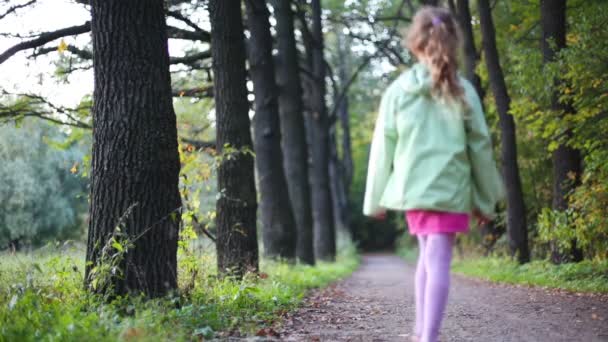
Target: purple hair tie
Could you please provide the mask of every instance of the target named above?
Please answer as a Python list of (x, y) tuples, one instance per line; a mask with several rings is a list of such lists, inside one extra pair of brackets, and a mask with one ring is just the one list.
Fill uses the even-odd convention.
[(443, 23), (442, 19), (438, 16), (436, 16), (432, 18), (432, 22), (433, 26), (438, 26)]

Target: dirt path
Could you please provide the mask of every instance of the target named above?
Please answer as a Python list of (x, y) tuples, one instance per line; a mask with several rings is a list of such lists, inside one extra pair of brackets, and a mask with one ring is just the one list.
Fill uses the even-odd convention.
[[(550, 292), (540, 289), (495, 285), (454, 275), (446, 317), (442, 331), (441, 341), (608, 341), (608, 301), (604, 298)], [(311, 294), (302, 309), (286, 318), (280, 330), (282, 341), (409, 341), (409, 334), (413, 328), (414, 302), (414, 268), (395, 256), (387, 255), (364, 255), (361, 267), (351, 277), (328, 288)]]

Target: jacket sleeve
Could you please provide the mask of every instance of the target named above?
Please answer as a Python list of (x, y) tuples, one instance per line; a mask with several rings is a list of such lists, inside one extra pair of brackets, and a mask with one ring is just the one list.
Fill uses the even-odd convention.
[(498, 171), (493, 155), (491, 138), (484, 115), (480, 100), (475, 91), (472, 102), (470, 101), (471, 109), (469, 117), (464, 120), (467, 122), (467, 144), (469, 158), (471, 165), (472, 177), (473, 183), (472, 202), (473, 209), (476, 209), (486, 217), (492, 219), (496, 216), (495, 211), (495, 207), (498, 202), (504, 198), (504, 187), (501, 175)]
[(377, 120), (372, 140), (369, 161), (363, 210), (364, 215), (373, 216), (386, 210), (380, 206), (380, 202), (388, 181), (391, 172), (393, 159), (397, 140), (397, 130), (395, 126), (395, 100), (390, 87), (383, 96), (381, 101)]

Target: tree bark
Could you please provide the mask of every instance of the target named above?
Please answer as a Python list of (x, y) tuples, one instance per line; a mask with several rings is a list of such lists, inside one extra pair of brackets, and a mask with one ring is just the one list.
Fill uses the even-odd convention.
[(423, 0), (421, 1), (423, 5), (432, 6), (438, 6), (439, 4), (439, 0)]
[(503, 176), (506, 184), (507, 202), (507, 229), (509, 240), (509, 245), (512, 256), (516, 255), (520, 263), (529, 262), (529, 254), (525, 207), (523, 199), (523, 194), (517, 159), (516, 129), (513, 117), (509, 112), (510, 108), (510, 100), (499, 58), (495, 36), (495, 30), (490, 7), (488, 0), (479, 0), (478, 5), (483, 41), (482, 43), (492, 91), (494, 96), (499, 117), (502, 141), (501, 145), (502, 165)]
[(335, 229), (333, 219), (333, 211), (329, 175), (329, 122), (325, 100), (326, 90), (325, 78), (326, 74), (324, 55), (324, 48), (321, 15), (321, 5), (320, 0), (312, 0), (312, 34), (314, 41), (312, 56), (313, 73), (315, 78), (315, 85), (312, 96), (312, 128), (313, 168), (312, 187), (314, 230), (314, 246), (316, 258), (326, 261), (334, 261), (336, 252)]
[(302, 91), (297, 50), (294, 32), (294, 17), (291, 7), (290, 2), (282, 0), (273, 0), (274, 14), (277, 20), (276, 31), (277, 48), (278, 50), (277, 81), (279, 88), (279, 109), (282, 139), (282, 145), (288, 190), (295, 219), (297, 232), (296, 255), (300, 262), (311, 265), (315, 263), (313, 244), (313, 226), (308, 166), (308, 153), (303, 112)]
[[(94, 56), (94, 91), (90, 218), (87, 248), (86, 282), (90, 289), (97, 280), (99, 267), (111, 263), (102, 250), (120, 252), (107, 243), (111, 237), (126, 237), (134, 242), (134, 247), (125, 251), (120, 267), (123, 276), (111, 277), (111, 283), (93, 290), (99, 292), (110, 290), (117, 295), (133, 292), (153, 297), (161, 296), (177, 287), (177, 270), (176, 257), (181, 201), (178, 189), (179, 162), (175, 113), (172, 104), (164, 4), (162, 0), (135, 0), (126, 2), (118, 0), (91, 0)], [(120, 226), (121, 232), (115, 231)]]
[[(564, 211), (569, 208), (567, 196), (578, 184), (580, 174), (582, 170), (580, 151), (561, 143), (553, 153), (552, 157), (553, 163), (553, 195), (552, 206), (554, 210)], [(542, 36), (541, 45), (543, 56), (543, 62), (547, 64), (555, 61), (557, 53), (566, 46), (566, 0), (541, 0), (541, 18)], [(568, 253), (561, 253), (557, 247), (557, 243), (552, 244), (551, 260), (555, 263), (560, 263), (568, 261), (580, 261), (584, 258), (582, 251), (576, 247), (576, 241), (573, 241), (573, 249)], [(558, 80), (554, 80), (554, 88), (551, 103), (551, 109), (564, 114), (575, 112), (569, 104), (559, 102)], [(565, 133), (566, 138), (571, 137), (572, 133), (569, 128)], [(571, 174), (574, 178), (570, 178)]]
[(256, 213), (257, 207), (254, 177), (254, 162), (252, 154), (252, 143), (250, 130), (249, 109), (247, 98), (245, 60), (246, 56), (240, 0), (210, 0), (209, 5), (211, 27), (215, 101), (216, 107), (216, 127), (218, 152), (221, 156), (218, 172), (218, 183), (219, 197), (217, 203), (216, 229), (218, 270), (221, 274), (242, 277), (246, 271), (258, 271), (258, 249), (256, 231)]
[(246, 0), (248, 27), (251, 33), (249, 44), (250, 75), (254, 85), (255, 105), (254, 130), (254, 144), (256, 155), (256, 165), (258, 171), (263, 242), (265, 254), (270, 257), (294, 260), (296, 256), (296, 228), (283, 167), (283, 158), (281, 148), (281, 139), (278, 102), (278, 91), (272, 54), (272, 38), (270, 33), (269, 14), (265, 0)]
[(330, 154), (329, 171), (333, 209), (334, 223), (336, 230), (345, 233), (349, 232), (348, 217), (348, 205), (344, 181), (344, 169), (337, 150), (337, 144), (336, 133), (335, 128), (330, 130)]
[(457, 11), (457, 17), (461, 27), (462, 28), (463, 38), (464, 62), (465, 76), (474, 86), (480, 98), (484, 98), (485, 94), (481, 85), (481, 78), (476, 74), (475, 70), (479, 57), (476, 49), (472, 25), (472, 19), (469, 6), (469, 0), (456, 0), (456, 4), (455, 7)]
[[(342, 134), (342, 150), (343, 152), (342, 163), (344, 170), (344, 181), (346, 196), (348, 198), (349, 191), (352, 181), (354, 170), (352, 155), (349, 109), (349, 101), (348, 96), (346, 93), (345, 96), (339, 101), (337, 114), (341, 122)], [(347, 70), (349, 65), (347, 55), (348, 47), (343, 39), (338, 38), (338, 76), (342, 88), (346, 87), (348, 80), (348, 74)]]

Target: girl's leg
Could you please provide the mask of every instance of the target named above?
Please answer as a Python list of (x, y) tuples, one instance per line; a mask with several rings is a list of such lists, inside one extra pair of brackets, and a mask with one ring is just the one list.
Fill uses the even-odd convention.
[(415, 334), (419, 339), (422, 335), (424, 321), (424, 302), (427, 273), (426, 275), (425, 254), (426, 236), (418, 235), (418, 239), (419, 253), (415, 277), (415, 299), (416, 303), (415, 324)]
[(447, 301), (450, 283), (450, 268), (452, 253), (452, 249), (454, 238), (454, 234), (429, 234), (427, 237), (424, 256), (427, 275), (424, 302), (424, 325), (421, 337), (421, 342), (436, 342), (438, 339), (440, 327)]

